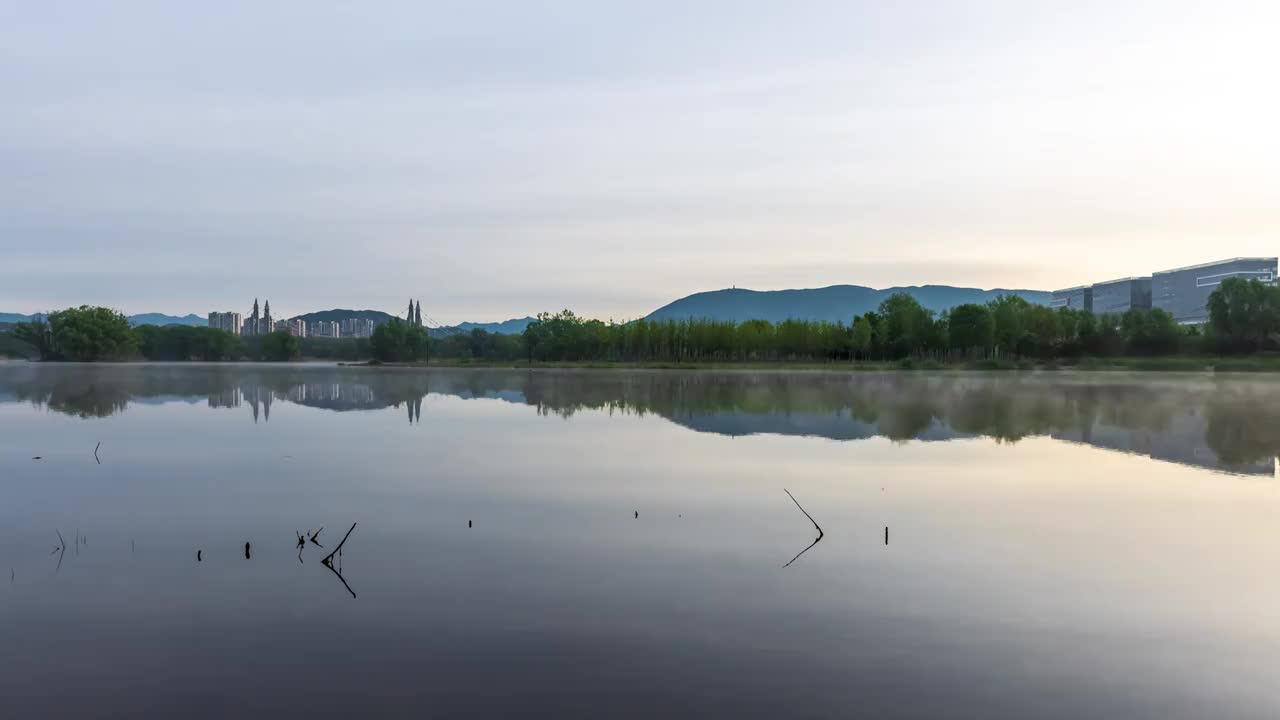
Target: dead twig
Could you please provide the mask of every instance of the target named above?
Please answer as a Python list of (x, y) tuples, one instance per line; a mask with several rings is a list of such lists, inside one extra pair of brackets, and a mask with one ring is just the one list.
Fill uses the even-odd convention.
[(358, 597), (352, 589), (339, 569), (335, 568), (333, 561), (335, 555), (339, 557), (339, 563), (340, 563), (342, 548), (348, 538), (357, 525), (353, 523), (338, 545), (331, 553), (322, 560), (322, 564), (338, 577), (353, 598)]
[(326, 564), (331, 564), (334, 556), (340, 552), (343, 546), (353, 530), (355, 529), (357, 523), (353, 523), (353, 524), (335, 549), (321, 561)]
[(60, 545), (54, 550), (59, 554), (59, 558), (55, 572), (56, 575), (59, 571), (65, 555), (65, 541), (59, 530), (55, 528), (55, 532), (58, 534)]
[(800, 510), (813, 524), (819, 533), (816, 539), (808, 546), (801, 551), (787, 563), (782, 567), (788, 567), (819, 542), (824, 537), (824, 533), (822, 529), (809, 513), (803, 508), (789, 491), (784, 488), (784, 490)]
[(101, 464), (98, 455), (98, 450), (101, 444), (100, 440), (95, 447), (94, 454), (95, 460), (97, 464)]

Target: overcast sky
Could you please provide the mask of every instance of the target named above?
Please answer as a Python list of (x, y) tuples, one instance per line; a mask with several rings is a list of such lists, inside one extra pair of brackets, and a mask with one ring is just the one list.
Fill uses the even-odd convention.
[(879, 287), (926, 283), (1050, 289), (1226, 257), (1280, 253), (1280, 2), (913, 2), (645, 1), (527, 2), (39, 2), (0, 0), (0, 311), (31, 312), (90, 302), (135, 312), (247, 311), (254, 297), (269, 299), (277, 316), (333, 307), (400, 309), (412, 295), (435, 322), (497, 320), (566, 307), (601, 318), (634, 318), (684, 294), (734, 285), (762, 289), (853, 283)]

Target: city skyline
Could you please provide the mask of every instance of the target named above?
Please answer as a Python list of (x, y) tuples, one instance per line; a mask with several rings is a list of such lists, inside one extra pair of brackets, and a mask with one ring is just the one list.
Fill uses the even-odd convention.
[[(15, 5), (0, 33), (6, 52), (0, 87), (7, 111), (0, 115), (0, 309), (27, 314), (86, 300), (132, 312), (197, 312), (267, 288), (299, 309), (335, 306), (397, 309), (402, 288), (423, 288), (437, 322), (501, 319), (567, 307), (591, 317), (634, 318), (688, 293), (734, 286), (759, 289), (937, 284), (1045, 289), (1149, 272), (1151, 255), (1170, 268), (1200, 262), (1209, 246), (1240, 256), (1273, 256), (1280, 219), (1279, 102), (1267, 89), (1280, 52), (1271, 36), (1280, 8), (1262, 3), (1131, 2), (813, 3), (797, 9), (756, 2), (599, 8), (559, 2), (524, 9), (394, 3), (361, 13), (298, 3), (224, 3), (196, 8)], [(299, 258), (315, 258), (302, 273), (283, 272)]]

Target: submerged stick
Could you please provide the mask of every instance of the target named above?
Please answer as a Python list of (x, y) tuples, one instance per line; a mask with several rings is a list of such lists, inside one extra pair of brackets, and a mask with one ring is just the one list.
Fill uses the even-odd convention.
[(803, 508), (789, 491), (784, 488), (784, 490), (800, 510), (813, 524), (819, 533), (816, 539), (808, 546), (801, 551), (787, 563), (782, 567), (787, 567), (793, 563), (814, 546), (824, 537), (824, 533), (822, 529), (809, 513)]
[(334, 567), (333, 559), (335, 555), (341, 558), (342, 548), (348, 538), (357, 525), (353, 522), (351, 527), (331, 553), (322, 560), (322, 564), (337, 576), (353, 598), (357, 598), (357, 595), (347, 582), (341, 572)]
[(59, 560), (55, 572), (56, 575), (59, 571), (65, 555), (65, 541), (59, 530), (55, 529), (55, 532), (58, 534), (60, 545), (57, 551), (59, 554)]
[(330, 554), (321, 561), (326, 564), (331, 564), (334, 556), (341, 550), (347, 539), (355, 528), (357, 523), (353, 523), (351, 527), (343, 537), (341, 541)]
[(101, 464), (98, 455), (98, 450), (101, 444), (100, 440), (95, 447), (94, 454), (95, 460), (97, 464)]

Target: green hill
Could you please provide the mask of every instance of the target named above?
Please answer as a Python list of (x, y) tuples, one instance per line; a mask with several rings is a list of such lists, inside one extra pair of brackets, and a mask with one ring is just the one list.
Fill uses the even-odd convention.
[(382, 311), (374, 310), (330, 309), (332, 310), (318, 311), (296, 316), (289, 319), (299, 319), (305, 322), (338, 322), (351, 319), (368, 319), (378, 323), (386, 322), (395, 316)]

